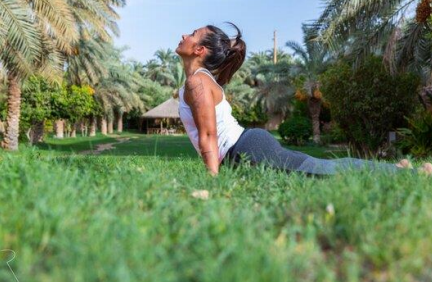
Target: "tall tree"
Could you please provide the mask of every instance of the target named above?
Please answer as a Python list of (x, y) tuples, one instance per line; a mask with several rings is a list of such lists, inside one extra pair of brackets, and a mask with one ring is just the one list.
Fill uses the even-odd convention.
[(253, 53), (246, 64), (247, 64), (251, 71), (252, 83), (256, 90), (253, 102), (260, 102), (262, 109), (269, 115), (271, 122), (273, 119), (275, 123), (274, 126), (281, 120), (283, 119), (289, 109), (290, 101), (295, 91), (292, 84), (292, 75), (291, 77), (293, 62), (291, 56), (280, 50), (278, 52), (278, 63), (274, 64), (272, 51)]
[(6, 122), (6, 130), (2, 146), (10, 150), (18, 150), (19, 123), (21, 96), (21, 80), (31, 74), (37, 72), (53, 78), (60, 78), (63, 67), (63, 58), (75, 51), (74, 47), (79, 37), (85, 37), (92, 32), (107, 40), (111, 37), (108, 30), (117, 32), (115, 21), (118, 16), (111, 6), (124, 5), (124, 1), (108, 0), (75, 1), (57, 0), (2, 0), (0, 4), (0, 60), (8, 75), (8, 112)]
[(60, 51), (66, 53), (70, 52), (72, 44), (78, 37), (67, 2), (52, 0), (42, 1), (6, 0), (0, 2), (0, 41), (1, 47), (0, 60), (8, 75), (8, 110), (6, 122), (6, 130), (2, 146), (10, 150), (18, 150), (19, 127), (21, 96), (21, 80), (36, 70), (47, 75), (60, 74)]
[(140, 88), (145, 84), (145, 79), (137, 72), (134, 63), (126, 63), (122, 61), (122, 50), (112, 47), (106, 50), (109, 51), (109, 60), (104, 63), (107, 71), (107, 75), (101, 78), (95, 86), (95, 97), (103, 110), (102, 123), (107, 123), (108, 128), (107, 133), (112, 133), (114, 120), (116, 118), (117, 129), (121, 133), (123, 129), (123, 114), (135, 109), (140, 112), (144, 112), (144, 105), (143, 101), (148, 97), (143, 97), (140, 92)]
[(180, 61), (179, 57), (170, 49), (165, 50), (163, 49), (159, 49), (154, 54), (155, 58), (147, 62), (145, 66), (145, 76), (150, 79), (158, 81), (160, 84), (173, 87), (173, 80), (169, 77), (172, 73), (177, 71), (177, 65)]
[(296, 42), (292, 41), (287, 42), (286, 46), (293, 50), (293, 55), (298, 58), (295, 65), (295, 69), (296, 75), (302, 76), (301, 83), (301, 91), (307, 92), (307, 103), (312, 121), (313, 133), (313, 139), (315, 143), (320, 143), (320, 122), (319, 118), (321, 110), (322, 99), (322, 95), (319, 88), (319, 75), (325, 71), (331, 60), (328, 50), (320, 43), (315, 41), (310, 40), (310, 31), (303, 25), (304, 41), (302, 46)]

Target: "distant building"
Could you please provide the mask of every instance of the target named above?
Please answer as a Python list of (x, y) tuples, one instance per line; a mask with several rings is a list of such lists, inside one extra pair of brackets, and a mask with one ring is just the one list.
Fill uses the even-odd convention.
[(142, 123), (141, 130), (149, 134), (170, 134), (183, 133), (184, 131), (183, 127), (181, 123), (179, 114), (178, 110), (179, 106), (179, 99), (171, 98), (166, 101), (152, 109), (142, 115), (143, 122)]

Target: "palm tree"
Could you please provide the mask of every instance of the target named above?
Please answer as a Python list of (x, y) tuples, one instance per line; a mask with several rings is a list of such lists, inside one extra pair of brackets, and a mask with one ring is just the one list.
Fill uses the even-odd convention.
[(427, 94), (432, 91), (431, 63), (432, 57), (432, 43), (429, 38), (431, 30), (429, 19), (432, 11), (430, 0), (391, 0), (387, 1), (373, 0), (356, 1), (342, 0), (325, 1), (326, 7), (318, 20), (312, 26), (316, 38), (334, 50), (342, 50), (343, 54), (353, 56), (359, 63), (367, 55), (371, 53), (378, 53), (384, 56), (384, 61), (392, 72), (410, 70), (414, 71), (422, 76), (425, 87), (418, 93), (432, 115), (432, 95)]
[(112, 6), (124, 5), (124, 0), (63, 1), (53, 0), (38, 1), (34, 0), (2, 0), (0, 4), (0, 44), (2, 48), (0, 52), (0, 59), (1, 63), (8, 73), (8, 112), (6, 122), (6, 131), (3, 143), (3, 147), (10, 150), (18, 150), (19, 123), (21, 91), (20, 84), (21, 80), (31, 74), (37, 72), (53, 78), (60, 78), (63, 65), (63, 57), (70, 55), (75, 50), (74, 45), (79, 37), (84, 38), (92, 32), (107, 40), (111, 37), (107, 29), (117, 33), (118, 28), (114, 22), (118, 17)]
[(296, 64), (296, 74), (303, 76), (302, 87), (307, 94), (307, 102), (313, 126), (313, 139), (315, 143), (320, 144), (320, 123), (319, 118), (321, 110), (322, 99), (322, 95), (319, 89), (319, 75), (323, 73), (330, 62), (331, 58), (326, 48), (320, 43), (310, 40), (310, 34), (306, 26), (303, 26), (304, 40), (303, 46), (293, 41), (286, 42), (286, 46), (293, 50), (293, 55), (299, 58)]
[(261, 103), (261, 107), (269, 117), (269, 123), (266, 125), (268, 129), (274, 129), (282, 121), (290, 107), (289, 107), (291, 99), (295, 92), (292, 86), (292, 66), (293, 64), (291, 56), (280, 50), (278, 50), (278, 62), (274, 64), (272, 51), (253, 53), (246, 63), (247, 66), (250, 70), (253, 87), (256, 89), (252, 103)]
[(109, 48), (110, 43), (103, 42), (100, 38), (91, 37), (86, 40), (82, 39), (75, 45), (76, 50), (73, 55), (69, 56), (67, 59), (67, 66), (66, 77), (69, 84), (80, 85), (86, 84), (93, 85), (98, 82), (100, 78), (107, 75), (107, 71), (105, 67), (104, 63), (108, 58)]
[(170, 72), (165, 74), (166, 78), (171, 82), (169, 84), (174, 88), (173, 91), (173, 98), (177, 98), (179, 94), (179, 90), (184, 84), (186, 80), (186, 75), (183, 68), (182, 64), (178, 61), (173, 67), (171, 71)]
[(57, 64), (60, 60), (59, 51), (67, 52), (71, 50), (71, 45), (77, 38), (77, 33), (73, 24), (72, 17), (66, 2), (53, 0), (43, 1), (5, 0), (0, 2), (0, 44), (2, 49), (0, 53), (0, 60), (8, 76), (8, 110), (6, 122), (6, 130), (2, 146), (10, 150), (18, 150), (19, 122), (21, 98), (21, 80), (36, 70), (43, 74), (60, 73), (60, 68)]
[(168, 76), (177, 70), (177, 64), (180, 63), (180, 59), (172, 50), (168, 49), (166, 50), (160, 49), (155, 52), (154, 56), (157, 58), (148, 61), (145, 67), (145, 74), (147, 78), (158, 81), (160, 84), (168, 86), (173, 86), (173, 80)]
[[(115, 117), (116, 119), (118, 133), (123, 131), (123, 114), (128, 112), (134, 109), (144, 113), (144, 105), (142, 97), (139, 93), (140, 88), (145, 84), (144, 78), (136, 70), (134, 63), (126, 63), (122, 62), (122, 50), (114, 48), (112, 44), (107, 53), (110, 59), (104, 63), (107, 70), (107, 75), (101, 78), (95, 86), (95, 98), (99, 104), (100, 104), (104, 114), (102, 118), (102, 130), (104, 134), (107, 133), (113, 133), (113, 126)], [(105, 132), (105, 123), (107, 126), (107, 132)]]

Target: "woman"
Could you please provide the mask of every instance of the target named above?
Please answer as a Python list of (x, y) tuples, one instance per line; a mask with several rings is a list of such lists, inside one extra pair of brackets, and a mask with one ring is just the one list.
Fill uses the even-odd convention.
[[(182, 58), (187, 79), (185, 85), (179, 91), (179, 113), (188, 135), (192, 143), (212, 175), (218, 174), (220, 164), (231, 162), (237, 163), (244, 157), (254, 164), (263, 163), (271, 167), (288, 171), (297, 171), (306, 173), (323, 175), (336, 173), (336, 169), (345, 169), (352, 165), (358, 168), (367, 165), (391, 171), (412, 167), (408, 160), (403, 160), (397, 164), (379, 163), (360, 159), (348, 158), (329, 160), (315, 158), (300, 152), (285, 149), (279, 143), (268, 131), (259, 128), (247, 129), (242, 128), (231, 114), (232, 109), (226, 99), (222, 86), (228, 83), (234, 74), (241, 66), (245, 59), (246, 53), (246, 45), (242, 38), (241, 32), (235, 25), (230, 23), (238, 32), (236, 39), (231, 39), (220, 29), (211, 25), (200, 28), (187, 35), (183, 35), (181, 40), (175, 52)], [(432, 173), (432, 164), (425, 164), (421, 171)]]

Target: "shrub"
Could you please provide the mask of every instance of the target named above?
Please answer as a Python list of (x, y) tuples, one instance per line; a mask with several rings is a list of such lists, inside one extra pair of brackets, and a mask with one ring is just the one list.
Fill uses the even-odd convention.
[(376, 155), (385, 144), (387, 140), (388, 132), (406, 125), (405, 116), (409, 116), (414, 110), (417, 102), (416, 95), (416, 90), (419, 84), (419, 78), (411, 74), (400, 74), (392, 76), (385, 69), (380, 58), (370, 56), (363, 65), (354, 70), (351, 65), (341, 62), (332, 67), (321, 76), (322, 91), (330, 105), (331, 115), (343, 131), (355, 152), (359, 152), (363, 156)]
[(232, 114), (238, 121), (241, 125), (246, 127), (251, 126), (255, 126), (264, 124), (268, 121), (268, 117), (264, 112), (259, 102), (257, 104), (251, 107), (247, 108), (243, 108), (235, 104), (232, 104), (232, 108), (233, 110)]
[(301, 116), (294, 116), (280, 124), (278, 131), (280, 135), (284, 141), (290, 144), (297, 145), (302, 145), (311, 137), (312, 133), (312, 126), (311, 122), (308, 118)]
[(294, 117), (295, 116), (309, 117), (309, 112), (308, 105), (306, 101), (302, 101), (295, 99), (293, 99), (292, 104), (292, 108), (291, 113)]
[(405, 154), (409, 153), (417, 157), (424, 157), (432, 155), (432, 115), (427, 112), (423, 112), (415, 118), (407, 119), (409, 124), (408, 128), (399, 128), (398, 131), (399, 135), (402, 137), (401, 140), (396, 142), (396, 146)]
[(347, 142), (347, 138), (345, 134), (341, 129), (338, 124), (334, 122), (330, 122), (329, 125), (329, 129), (321, 135), (321, 141), (322, 145), (345, 143)]

